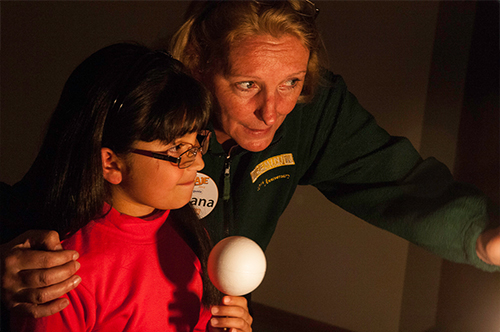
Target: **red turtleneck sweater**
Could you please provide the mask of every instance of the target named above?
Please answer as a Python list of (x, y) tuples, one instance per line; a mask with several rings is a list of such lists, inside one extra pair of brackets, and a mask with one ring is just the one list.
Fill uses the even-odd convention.
[(91, 222), (63, 243), (63, 248), (77, 250), (80, 254), (81, 269), (76, 273), (81, 276), (82, 282), (76, 289), (69, 292), (66, 296), (70, 301), (70, 305), (59, 313), (51, 316), (38, 319), (14, 319), (13, 324), (14, 330), (31, 331), (139, 331), (205, 331), (208, 322), (211, 317), (210, 312), (201, 305), (202, 290), (201, 267), (198, 258), (185, 242), (172, 227), (168, 211), (159, 213), (146, 220), (122, 214), (112, 208), (110, 213), (103, 218)]

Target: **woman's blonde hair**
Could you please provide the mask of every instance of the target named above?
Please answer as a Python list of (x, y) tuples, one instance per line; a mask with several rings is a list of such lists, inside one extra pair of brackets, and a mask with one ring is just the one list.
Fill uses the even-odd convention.
[(315, 23), (316, 7), (308, 0), (288, 0), (286, 1), (193, 1), (188, 8), (185, 22), (173, 37), (170, 50), (173, 56), (182, 62), (196, 76), (211, 74), (215, 72), (228, 70), (228, 59), (231, 46), (236, 42), (250, 36), (267, 34), (277, 38), (287, 34), (296, 36), (310, 52), (307, 75), (299, 102), (307, 101), (312, 97), (320, 75), (320, 68), (325, 54), (323, 44)]

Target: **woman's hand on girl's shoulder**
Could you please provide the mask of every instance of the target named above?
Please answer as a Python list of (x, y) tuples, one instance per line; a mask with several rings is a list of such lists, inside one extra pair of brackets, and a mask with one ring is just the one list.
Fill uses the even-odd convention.
[(57, 313), (69, 304), (68, 300), (60, 297), (76, 287), (82, 279), (78, 276), (73, 274), (79, 269), (79, 263), (75, 262), (79, 254), (73, 250), (63, 250), (59, 240), (59, 235), (54, 231), (32, 230), (22, 234), (10, 242), (0, 246), (1, 282), (2, 287), (1, 292), (3, 302), (9, 310), (36, 318), (47, 316)]

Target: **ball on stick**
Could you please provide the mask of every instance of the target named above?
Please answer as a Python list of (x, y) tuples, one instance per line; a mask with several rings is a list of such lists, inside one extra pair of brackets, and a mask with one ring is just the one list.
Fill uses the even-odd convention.
[(241, 296), (249, 293), (256, 289), (260, 284), (264, 277), (266, 269), (266, 259), (264, 253), (258, 244), (248, 238), (241, 236), (231, 236), (222, 240), (214, 246), (209, 256), (207, 268), (209, 277), (216, 288), (226, 295)]

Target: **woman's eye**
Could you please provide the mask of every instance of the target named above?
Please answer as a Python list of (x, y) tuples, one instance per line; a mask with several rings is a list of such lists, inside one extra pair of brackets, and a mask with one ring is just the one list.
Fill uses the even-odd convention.
[(292, 79), (285, 81), (283, 84), (284, 87), (294, 87), (301, 81), (298, 79)]
[(241, 90), (249, 90), (257, 87), (255, 83), (256, 82), (248, 81), (243, 81), (245, 82), (240, 82), (236, 83), (236, 87)]

